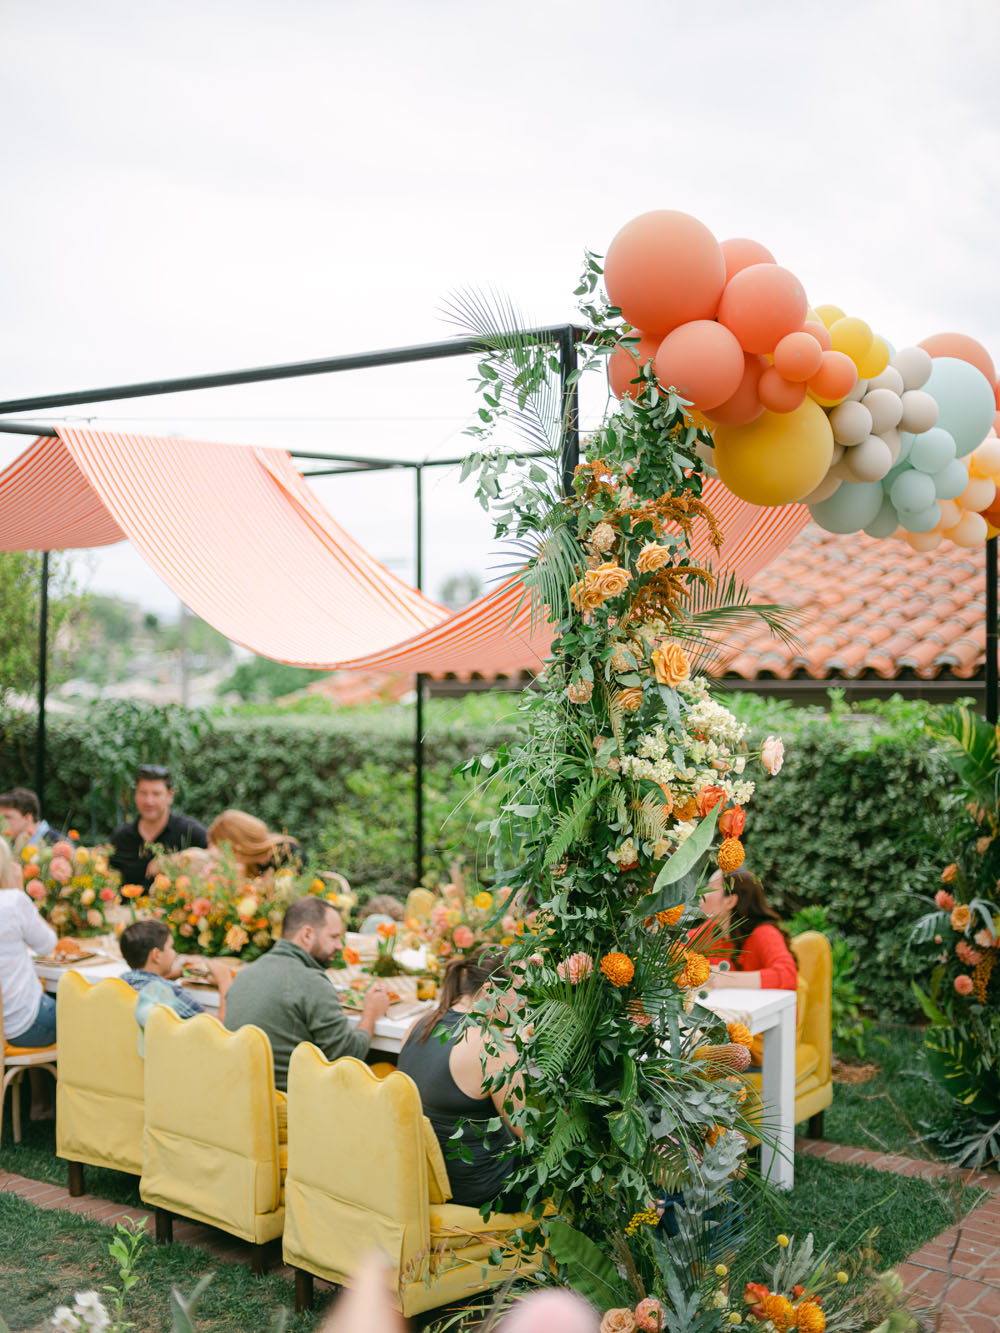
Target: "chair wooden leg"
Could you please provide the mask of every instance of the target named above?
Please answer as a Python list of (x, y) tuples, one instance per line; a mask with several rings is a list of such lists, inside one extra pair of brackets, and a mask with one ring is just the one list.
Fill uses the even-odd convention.
[(85, 1186), (83, 1164), (75, 1161), (67, 1162), (68, 1170), (68, 1191), (71, 1197), (81, 1197), (85, 1192)]
[(264, 1275), (268, 1267), (268, 1245), (264, 1244), (251, 1244), (251, 1270), (254, 1276), (261, 1277)]
[(808, 1122), (808, 1129), (810, 1137), (814, 1139), (822, 1139), (824, 1130), (824, 1112), (820, 1111), (811, 1117)]
[(298, 1314), (313, 1309), (314, 1289), (313, 1274), (299, 1268), (295, 1268), (295, 1313)]
[(167, 1210), (157, 1207), (154, 1209), (155, 1227), (155, 1240), (157, 1244), (172, 1243), (173, 1238), (172, 1227), (173, 1217)]
[(20, 1143), (22, 1138), (21, 1115), (21, 1103), (23, 1075), (23, 1069), (13, 1078), (10, 1087), (12, 1095), (12, 1115), (13, 1135), (15, 1144)]

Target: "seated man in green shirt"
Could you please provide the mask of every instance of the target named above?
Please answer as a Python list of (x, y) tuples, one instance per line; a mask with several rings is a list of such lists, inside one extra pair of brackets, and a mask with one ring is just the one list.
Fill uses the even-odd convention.
[(273, 1051), (275, 1084), (280, 1091), (287, 1091), (288, 1066), (293, 1049), (301, 1042), (311, 1041), (331, 1060), (350, 1055), (363, 1060), (368, 1051), (376, 1020), (389, 1010), (388, 988), (381, 982), (374, 982), (365, 997), (358, 1026), (352, 1030), (325, 970), (343, 945), (343, 925), (339, 912), (328, 900), (312, 895), (296, 900), (287, 908), (282, 925), (282, 937), (270, 951), (238, 974), (228, 991), (224, 1025), (232, 1031), (248, 1023), (258, 1026), (267, 1034)]

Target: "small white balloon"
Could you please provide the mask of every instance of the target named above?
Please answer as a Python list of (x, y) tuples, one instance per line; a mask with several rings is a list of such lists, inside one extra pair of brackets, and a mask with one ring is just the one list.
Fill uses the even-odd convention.
[(889, 449), (893, 466), (899, 461), (902, 445), (902, 441), (900, 433), (897, 429), (891, 429), (881, 433), (881, 437), (885, 442)]
[(903, 410), (899, 423), (899, 429), (915, 434), (921, 433), (935, 426), (938, 418), (938, 406), (936, 400), (930, 394), (920, 390), (907, 390), (901, 397)]
[(842, 483), (839, 479), (831, 476), (829, 472), (823, 481), (809, 494), (802, 499), (800, 503), (810, 505), (818, 503), (828, 498), (835, 493)]
[(894, 366), (889, 365), (881, 374), (869, 381), (868, 390), (883, 388), (888, 389), (901, 396), (905, 388), (902, 376)]
[(903, 415), (903, 403), (899, 395), (888, 389), (873, 389), (867, 393), (860, 404), (870, 412), (872, 423), (872, 433), (878, 435), (888, 429), (897, 428)]
[(905, 391), (920, 389), (927, 381), (930, 376), (933, 365), (933, 360), (927, 351), (918, 347), (908, 347), (899, 350), (892, 358), (891, 365), (902, 375)]
[(831, 465), (840, 462), (843, 457), (845, 450), (845, 445), (834, 443), (831, 460)]
[(860, 401), (864, 396), (868, 388), (868, 381), (863, 379), (858, 379), (854, 387), (846, 397), (845, 401)]
[(855, 479), (849, 468), (846, 455), (828, 469), (827, 478), (832, 477), (839, 481), (853, 482)]
[(873, 433), (873, 422), (871, 413), (867, 407), (861, 403), (848, 399), (839, 404), (831, 410), (829, 417), (835, 442), (847, 446), (856, 446)]
[(845, 463), (856, 481), (879, 481), (886, 476), (893, 464), (889, 447), (880, 436), (872, 434), (859, 444), (845, 452)]

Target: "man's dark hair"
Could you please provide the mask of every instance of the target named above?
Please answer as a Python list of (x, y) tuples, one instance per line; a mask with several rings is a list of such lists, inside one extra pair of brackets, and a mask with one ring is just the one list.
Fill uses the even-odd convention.
[(334, 904), (323, 898), (315, 895), (307, 895), (292, 902), (286, 910), (282, 923), (282, 938), (291, 938), (307, 925), (319, 930), (323, 926), (328, 912), (337, 910)]
[(131, 969), (143, 969), (153, 949), (162, 948), (167, 944), (171, 933), (166, 923), (158, 919), (143, 919), (130, 924), (123, 932), (120, 938), (120, 947), (123, 958)]
[(20, 814), (30, 816), (37, 822), (41, 816), (39, 799), (34, 791), (18, 787), (7, 793), (0, 794), (0, 807), (17, 810)]
[(135, 782), (136, 786), (140, 781), (163, 781), (168, 789), (173, 789), (173, 785), (168, 767), (164, 765), (145, 764), (139, 766), (136, 772)]

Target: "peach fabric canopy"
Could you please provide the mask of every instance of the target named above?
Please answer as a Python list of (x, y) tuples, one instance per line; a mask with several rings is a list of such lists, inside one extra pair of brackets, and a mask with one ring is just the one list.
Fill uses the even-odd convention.
[(384, 649), (447, 618), (447, 612), (393, 575), (345, 533), (317, 501), (286, 452), (279, 450), (60, 428), (58, 438), (39, 438), (0, 475), (0, 550), (78, 548), (129, 540), (186, 605), (228, 637), (262, 655), (296, 665), (330, 669), (343, 658)]
[[(462, 611), (390, 648), (338, 664), (350, 668), (392, 667), (435, 675), (451, 673), (461, 676), (511, 674), (523, 669), (537, 669), (549, 652), (553, 631), (544, 621), (531, 633), (531, 606), (523, 594), (518, 575), (513, 577)], [(707, 524), (698, 521), (692, 551), (695, 561), (712, 564), (717, 571), (732, 572), (742, 584), (747, 582), (805, 528), (810, 516), (807, 507), (799, 504), (775, 508), (757, 507), (735, 497), (719, 480), (712, 478), (707, 483), (702, 497), (716, 518), (726, 539), (718, 555), (710, 545)]]

